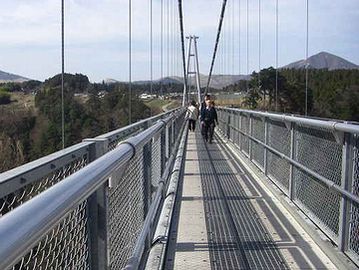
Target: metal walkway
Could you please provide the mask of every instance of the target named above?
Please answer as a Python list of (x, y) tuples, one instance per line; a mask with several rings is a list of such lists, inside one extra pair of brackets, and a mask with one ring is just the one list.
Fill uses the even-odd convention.
[(212, 144), (205, 144), (199, 133), (190, 133), (188, 137), (184, 177), (183, 182), (179, 189), (178, 200), (174, 214), (174, 220), (171, 230), (169, 247), (166, 259), (166, 269), (331, 269), (338, 269), (291, 216), (268, 191), (264, 185), (253, 180), (241, 164), (217, 140)]

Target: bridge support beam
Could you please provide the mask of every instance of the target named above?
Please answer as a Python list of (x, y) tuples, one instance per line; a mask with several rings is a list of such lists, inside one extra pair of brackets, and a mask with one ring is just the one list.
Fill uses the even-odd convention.
[[(90, 258), (92, 269), (96, 270), (99, 269), (107, 269), (108, 260), (107, 255), (107, 249), (108, 245), (107, 240), (107, 216), (106, 209), (108, 209), (107, 201), (108, 187), (109, 183), (107, 180), (106, 183), (100, 186), (97, 191), (90, 196), (88, 200), (88, 224), (90, 248)], [(86, 139), (83, 141), (90, 142), (94, 142), (94, 146), (90, 150), (90, 162), (94, 161), (103, 155), (108, 151), (108, 139)]]
[[(351, 192), (352, 187), (353, 173), (353, 135), (345, 132), (344, 136), (344, 140), (342, 154), (342, 166), (341, 183), (341, 187), (345, 190)], [(340, 251), (344, 252), (348, 249), (349, 237), (350, 215), (350, 200), (342, 195), (340, 206), (339, 229), (339, 239), (338, 246)]]

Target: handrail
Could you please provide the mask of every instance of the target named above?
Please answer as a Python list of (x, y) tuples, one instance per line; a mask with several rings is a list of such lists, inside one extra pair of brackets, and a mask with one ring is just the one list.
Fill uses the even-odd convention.
[(111, 176), (115, 172), (123, 172), (137, 148), (141, 147), (153, 137), (157, 135), (174, 116), (173, 114), (162, 121), (158, 121), (156, 124), (120, 145), (114, 150), (101, 157), (57, 184), (43, 192), (31, 200), (7, 214), (0, 219), (0, 269), (5, 269), (15, 263), (20, 258), (49, 231), (56, 225), (58, 221), (65, 217), (68, 212), (76, 207), (80, 203), (85, 200)]
[(278, 114), (267, 112), (258, 111), (242, 109), (232, 108), (218, 107), (218, 109), (248, 114), (259, 117), (266, 117), (271, 119), (280, 121), (285, 122), (291, 122), (295, 123), (299, 125), (306, 125), (312, 127), (320, 128), (324, 128), (333, 131), (339, 131), (346, 132), (354, 134), (359, 134), (359, 125), (349, 123), (345, 123), (337, 121), (329, 121), (307, 118), (301, 117), (285, 114)]

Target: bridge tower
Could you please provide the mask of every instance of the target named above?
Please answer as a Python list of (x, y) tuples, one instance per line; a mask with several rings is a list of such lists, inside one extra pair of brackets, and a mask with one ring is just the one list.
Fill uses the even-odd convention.
[[(198, 103), (202, 102), (201, 101), (201, 91), (200, 80), (199, 63), (198, 58), (197, 39), (200, 37), (193, 35), (191, 35), (186, 37), (188, 41), (187, 67), (186, 70), (187, 84), (184, 88), (183, 100), (182, 105), (186, 105), (189, 101), (190, 86), (191, 86), (189, 82), (190, 76), (195, 77), (196, 82), (197, 94)], [(193, 57), (194, 65), (194, 70), (191, 70), (191, 60)]]

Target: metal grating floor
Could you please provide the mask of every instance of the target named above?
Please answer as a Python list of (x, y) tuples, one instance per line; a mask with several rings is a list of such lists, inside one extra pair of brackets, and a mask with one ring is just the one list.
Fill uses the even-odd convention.
[(273, 198), (268, 195), (245, 171), (221, 145), (216, 141), (212, 144), (205, 144), (199, 133), (189, 133), (187, 149), (184, 178), (179, 190), (178, 198), (174, 215), (166, 261), (165, 269), (311, 269), (337, 269), (294, 220), (277, 205)]

